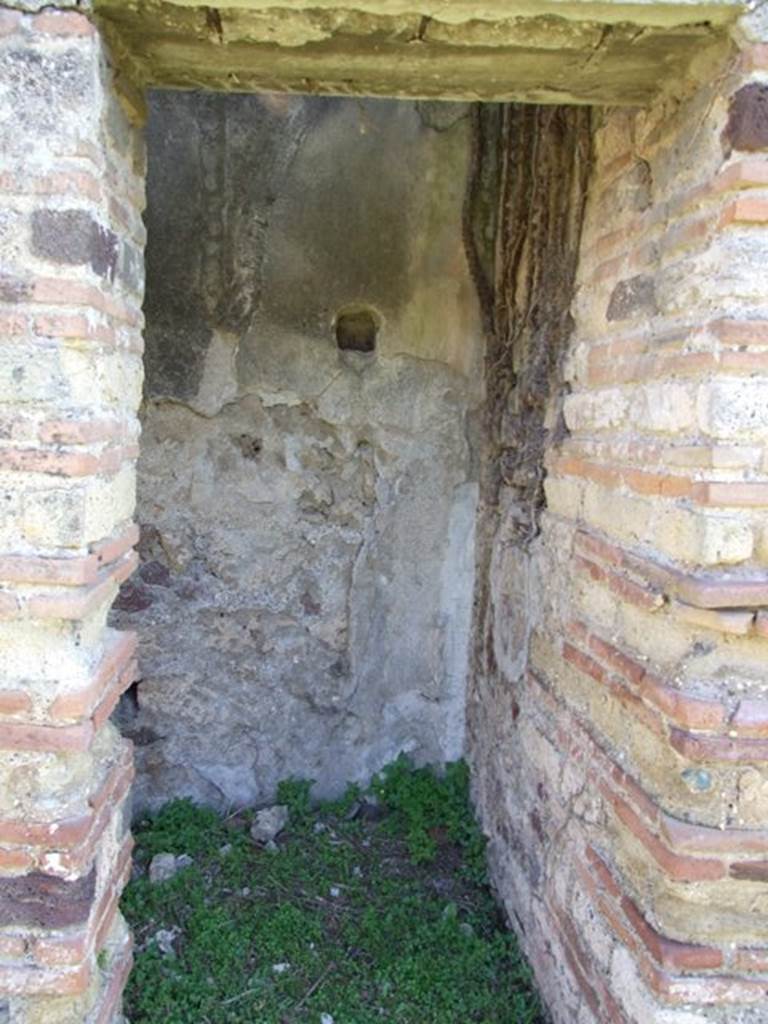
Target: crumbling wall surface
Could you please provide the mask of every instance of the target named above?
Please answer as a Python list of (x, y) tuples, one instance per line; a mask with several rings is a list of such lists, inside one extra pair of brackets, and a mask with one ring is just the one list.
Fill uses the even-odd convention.
[[(142, 679), (123, 707), (123, 726), (137, 744), (137, 807), (182, 795), (224, 806), (271, 800), (279, 779), (294, 775), (318, 780), (317, 793), (334, 794), (349, 779), (364, 779), (403, 749), (428, 762), (456, 758), (463, 750), (465, 686), (474, 566), (473, 543), (477, 485), (471, 446), (472, 412), (481, 398), (481, 332), (461, 239), (461, 212), (469, 149), (466, 106), (156, 93), (148, 126), (147, 381), (139, 475), (140, 571), (117, 600), (117, 620), (140, 630)], [(368, 307), (380, 324), (375, 353), (338, 350), (334, 327), (338, 311)]]
[[(574, 327), (562, 372), (564, 431), (556, 431), (557, 389), (553, 387), (540, 533), (525, 545), (515, 533), (502, 472), (499, 526), (491, 550), (490, 588), (468, 712), (476, 801), (488, 833), (494, 881), (532, 959), (542, 991), (558, 1024), (605, 1022), (632, 1024), (756, 1024), (768, 1015), (768, 924), (764, 894), (768, 856), (767, 535), (768, 336), (764, 269), (768, 255), (768, 158), (766, 48), (756, 35), (763, 14), (742, 25), (741, 53), (726, 53), (704, 89), (665, 95), (649, 111), (595, 111), (594, 153), (573, 306)], [(505, 449), (520, 434), (513, 421)]]
[(105, 628), (106, 614), (120, 583), (135, 567), (133, 513), (141, 379), (143, 143), (114, 92), (103, 44), (82, 13), (45, 10), (35, 15), (2, 8), (0, 14), (0, 552), (0, 1018), (5, 1024), (104, 1024), (118, 1019), (122, 986), (130, 966), (130, 939), (117, 902), (131, 864), (126, 801), (132, 775), (130, 746), (108, 720), (121, 691), (135, 679), (135, 636)]

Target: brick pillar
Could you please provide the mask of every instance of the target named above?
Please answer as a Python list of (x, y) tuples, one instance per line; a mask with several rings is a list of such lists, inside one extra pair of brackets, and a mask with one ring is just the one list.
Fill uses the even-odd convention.
[(135, 637), (106, 627), (107, 613), (119, 585), (134, 569), (134, 479), (138, 432), (136, 413), (141, 386), (143, 146), (114, 94), (101, 39), (83, 14), (48, 9), (36, 15), (2, 8), (0, 17), (0, 650), (0, 1020), (5, 1024), (107, 1024), (120, 1019), (120, 994), (131, 963), (130, 938), (116, 905), (129, 870), (131, 846), (125, 805), (132, 774), (131, 749), (108, 720), (120, 693), (136, 678)]
[(550, 455), (546, 539), (561, 552), (556, 570), (565, 593), (553, 597), (555, 630), (543, 621), (535, 631), (520, 723), (531, 760), (538, 760), (537, 824), (529, 844), (550, 849), (536, 954), (559, 1021), (703, 1024), (707, 1021), (755, 1022), (768, 1019), (768, 680), (768, 290), (768, 97), (766, 48), (758, 46), (726, 60), (698, 91), (641, 113), (603, 114), (596, 135), (596, 161), (585, 228), (565, 417), (570, 436)]
[(701, 68), (704, 85), (681, 87), (645, 111), (594, 111), (594, 153), (562, 400), (553, 402), (542, 533), (525, 548), (515, 546), (503, 517), (491, 564), (489, 643), (469, 707), (475, 797), (488, 833), (492, 875), (533, 964), (556, 1024), (758, 1024), (768, 1019), (768, 291), (768, 47), (756, 40), (738, 53), (724, 45), (721, 66)]

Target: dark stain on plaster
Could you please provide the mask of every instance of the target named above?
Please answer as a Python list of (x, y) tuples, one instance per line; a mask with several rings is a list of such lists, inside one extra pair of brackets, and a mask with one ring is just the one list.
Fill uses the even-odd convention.
[[(240, 338), (250, 329), (298, 332), (328, 343), (327, 325), (339, 307), (368, 300), (386, 316), (395, 315), (411, 297), (407, 229), (420, 194), (414, 171), (418, 166), (419, 140), (428, 129), (414, 107), (382, 100), (351, 104), (334, 98), (213, 95), (155, 92), (149, 98), (147, 204), (146, 366), (148, 395), (190, 400), (199, 392), (207, 352), (217, 330)], [(239, 372), (245, 383), (252, 374), (252, 355), (244, 345), (239, 354)], [(454, 108), (440, 130), (448, 130), (464, 113)]]
[[(549, 864), (535, 855), (552, 827), (544, 791), (532, 792), (535, 782), (523, 771), (517, 799), (520, 814), (508, 814), (507, 779), (520, 763), (502, 764), (487, 751), (520, 748), (512, 741), (531, 710), (518, 702), (518, 683), (527, 666), (533, 591), (540, 568), (534, 568), (541, 513), (545, 506), (545, 456), (559, 446), (565, 429), (562, 408), (564, 394), (563, 363), (573, 328), (571, 313), (592, 152), (592, 116), (587, 108), (510, 105), (498, 108), (480, 107), (474, 114), (473, 168), (465, 208), (465, 240), (487, 332), (485, 438), (477, 548), (473, 663), (468, 701), (468, 750), (473, 772), (475, 799), (486, 831), (493, 837), (489, 849), (493, 873), (500, 878), (511, 862), (526, 874), (534, 899), (547, 888)], [(651, 186), (650, 175), (640, 169), (632, 186), (643, 204)]]
[(293, 159), (291, 179), (284, 187), (270, 219), (271, 238), (280, 235), (281, 264), (267, 265), (263, 316), (278, 328), (296, 330), (326, 340), (328, 324), (338, 308), (367, 302), (393, 321), (411, 296), (410, 255), (408, 247), (419, 194), (420, 142), (425, 130), (412, 105), (380, 100), (353, 104), (313, 97), (302, 101), (294, 116), (306, 123), (304, 138)]
[(213, 7), (208, 6), (204, 8), (205, 14), (206, 27), (210, 33), (216, 37), (218, 43), (222, 44), (224, 40), (223, 26), (221, 16), (219, 10)]
[(148, 151), (146, 224), (147, 228), (145, 312), (146, 316), (145, 351), (146, 384), (149, 395), (166, 395), (184, 400), (196, 395), (202, 378), (205, 356), (212, 338), (212, 327), (207, 323), (200, 292), (200, 251), (202, 240), (197, 159), (198, 129), (191, 115), (191, 107), (186, 97), (177, 101), (167, 94), (153, 94), (149, 106), (150, 114), (147, 126), (147, 147)]
[[(487, 398), (485, 431), (488, 450), (483, 483), (484, 503), (494, 518), (502, 489), (506, 494), (506, 514), (517, 541), (523, 549), (537, 536), (539, 515), (544, 506), (543, 459), (546, 448), (557, 445), (562, 431), (562, 363), (573, 326), (570, 315), (591, 152), (591, 123), (588, 109), (510, 105), (493, 108), (479, 105), (473, 114), (473, 172), (468, 184), (464, 231), (467, 256), (484, 313), (487, 336), (486, 367)], [(478, 580), (487, 577), (487, 567), (478, 567)], [(514, 155), (512, 160), (501, 160), (505, 148)], [(550, 406), (554, 406), (553, 427), (548, 424)], [(490, 643), (487, 664), (493, 660)]]

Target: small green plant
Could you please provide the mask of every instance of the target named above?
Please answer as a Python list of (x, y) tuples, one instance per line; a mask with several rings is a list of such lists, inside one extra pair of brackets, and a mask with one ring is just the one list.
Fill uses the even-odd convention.
[(193, 856), (211, 851), (224, 841), (225, 830), (218, 815), (212, 809), (196, 806), (188, 799), (178, 799), (168, 803), (153, 818), (140, 821), (134, 829), (139, 855), (148, 860), (158, 853), (167, 852), (179, 855), (185, 853)]
[(322, 805), (322, 812), (326, 814), (334, 817), (343, 819), (348, 817), (360, 803), (363, 796), (363, 792), (360, 786), (355, 783), (350, 783), (346, 788), (344, 793), (339, 799), (332, 801), (325, 801)]
[(290, 779), (279, 782), (277, 789), (277, 803), (282, 804), (288, 807), (292, 824), (296, 825), (304, 823), (309, 818), (312, 809), (311, 792), (313, 780)]
[(477, 883), (482, 884), (485, 879), (485, 840), (473, 817), (469, 801), (469, 770), (464, 760), (451, 763), (445, 767), (443, 774), (438, 774), (431, 766), (415, 769), (406, 755), (401, 754), (396, 761), (385, 768), (372, 783), (372, 790), (393, 814), (391, 827), (402, 830), (405, 835), (412, 858), (416, 864), (430, 863), (437, 855), (439, 838), (446, 837), (461, 847), (465, 856), (464, 868)]

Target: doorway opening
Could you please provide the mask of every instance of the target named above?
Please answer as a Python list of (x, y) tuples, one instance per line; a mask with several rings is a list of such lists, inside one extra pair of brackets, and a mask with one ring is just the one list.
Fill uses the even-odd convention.
[(317, 797), (336, 797), (348, 782), (364, 782), (403, 751), (419, 763), (449, 762), (462, 756), (474, 581), (480, 415), (484, 389), (484, 340), (477, 296), (465, 255), (463, 224), (472, 134), (470, 105), (272, 95), (226, 95), (156, 91), (149, 98), (145, 391), (138, 482), (141, 566), (115, 603), (115, 620), (141, 634), (143, 677), (122, 709), (123, 728), (136, 744), (138, 811), (184, 796), (222, 809), (266, 803), (286, 777), (313, 778)]

